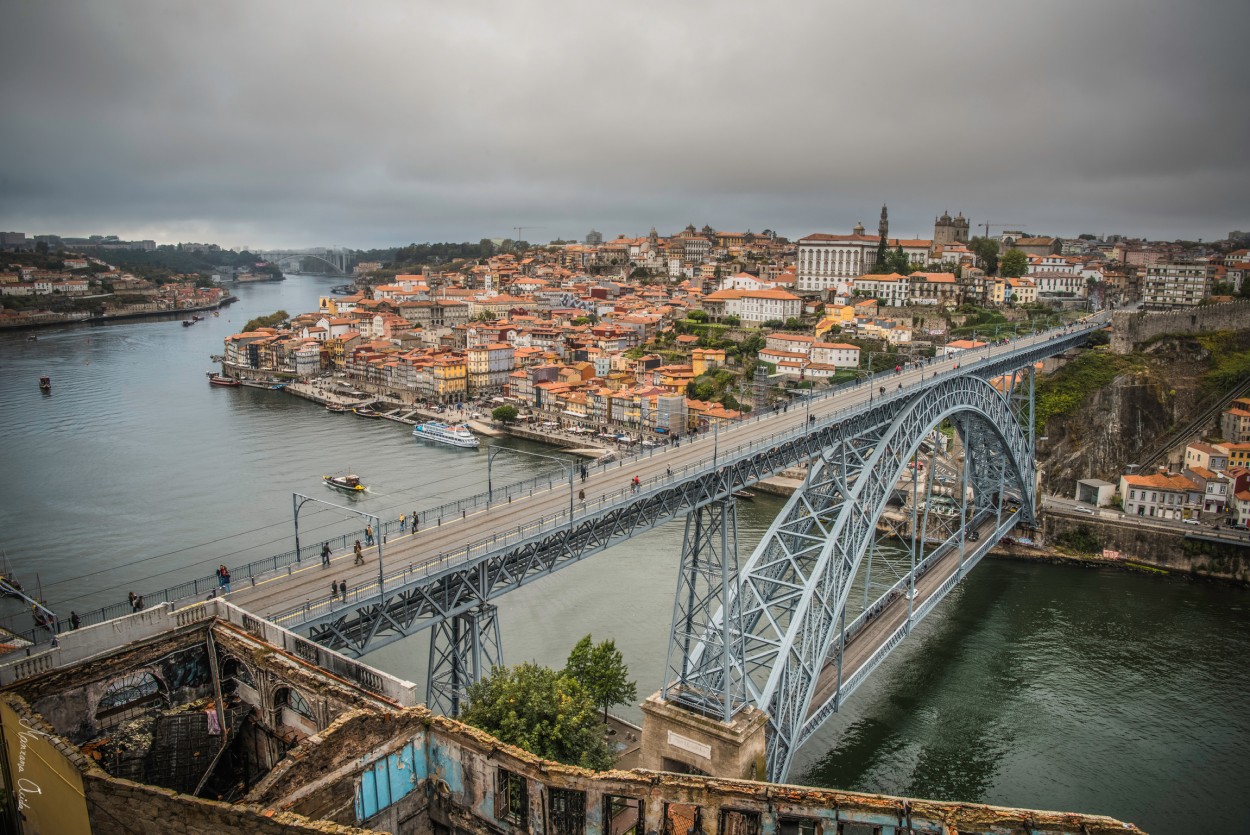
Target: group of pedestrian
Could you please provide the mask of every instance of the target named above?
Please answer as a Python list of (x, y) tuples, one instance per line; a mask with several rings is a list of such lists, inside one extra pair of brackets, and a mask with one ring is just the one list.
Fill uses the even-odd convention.
[(138, 612), (144, 609), (145, 604), (142, 595), (136, 595), (133, 591), (128, 594), (129, 601), (133, 612)]
[(640, 489), (641, 484), (639, 476), (635, 475), (631, 481), (631, 490), (636, 494)]
[(223, 564), (217, 568), (216, 574), (219, 586), (225, 593), (231, 592), (231, 576), (228, 568)]
[(347, 602), (347, 585), (345, 580), (336, 581), (332, 580), (331, 585), (331, 596), (341, 598), (342, 602)]

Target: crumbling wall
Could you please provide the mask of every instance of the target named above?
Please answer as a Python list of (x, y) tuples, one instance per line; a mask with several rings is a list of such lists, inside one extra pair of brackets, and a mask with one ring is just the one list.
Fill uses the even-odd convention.
[(167, 790), (94, 773), (84, 776), (84, 785), (93, 835), (202, 835), (206, 833), (248, 833), (252, 835), (361, 835), (374, 831), (323, 821), (311, 820), (290, 812), (281, 812), (257, 806), (225, 803), (197, 798)]

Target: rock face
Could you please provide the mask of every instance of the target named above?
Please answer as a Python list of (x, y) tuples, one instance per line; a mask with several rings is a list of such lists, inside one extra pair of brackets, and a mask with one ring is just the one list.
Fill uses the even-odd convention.
[[(1127, 464), (1135, 463), (1154, 450), (1173, 431), (1192, 420), (1209, 401), (1201, 379), (1211, 364), (1211, 353), (1193, 338), (1165, 338), (1128, 357), (1105, 356), (1105, 361), (1120, 363), (1123, 370), (1107, 385), (1087, 392), (1075, 412), (1053, 416), (1038, 433), (1048, 439), (1039, 443), (1039, 464), (1048, 493), (1073, 496), (1076, 481), (1085, 478), (1101, 478), (1115, 483)], [(1069, 369), (1063, 368), (1054, 373), (1061, 376)]]

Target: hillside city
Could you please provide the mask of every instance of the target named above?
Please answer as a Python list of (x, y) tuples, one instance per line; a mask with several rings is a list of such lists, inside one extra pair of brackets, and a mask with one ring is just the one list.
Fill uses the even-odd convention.
[[(317, 380), (319, 392), (482, 417), (503, 404), (547, 434), (594, 435), (599, 443), (655, 446), (829, 386), (940, 356), (952, 356), (1092, 310), (1127, 307), (1153, 311), (1193, 307), (1250, 296), (1250, 237), (1238, 232), (1214, 244), (1028, 235), (1019, 229), (970, 239), (970, 219), (945, 212), (934, 221), (932, 238), (891, 238), (886, 206), (873, 235), (858, 223), (846, 234), (816, 233), (791, 241), (773, 232), (728, 232), (691, 225), (674, 234), (610, 239), (593, 230), (581, 242), (557, 241), (544, 246), (503, 239), (458, 248), (477, 257), (454, 257), (426, 244), (397, 250), (386, 260), (358, 260), (343, 295), (322, 297), (319, 308), (226, 337), (219, 362), (228, 377), (273, 383)], [(0, 272), (0, 325), (210, 309), (228, 301), (228, 282), (281, 280), (277, 266), (209, 244), (165, 246), (102, 235), (83, 240), (3, 232), (0, 245), (19, 259)], [(1112, 486), (1126, 515), (1152, 519), (1250, 524), (1250, 401), (1242, 398), (1224, 410), (1218, 436), (1188, 448), (1177, 472), (1123, 473)], [(214, 264), (210, 273), (126, 269), (126, 254), (165, 252)]]

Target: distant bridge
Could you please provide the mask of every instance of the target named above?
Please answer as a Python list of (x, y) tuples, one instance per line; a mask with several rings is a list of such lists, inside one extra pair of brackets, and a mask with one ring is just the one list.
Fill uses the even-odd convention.
[(260, 253), (265, 260), (276, 263), (285, 270), (295, 271), (302, 268), (304, 261), (309, 259), (317, 261), (325, 265), (334, 275), (347, 275), (351, 267), (353, 259), (347, 250), (341, 249), (314, 248), (309, 250), (299, 251), (280, 251)]

